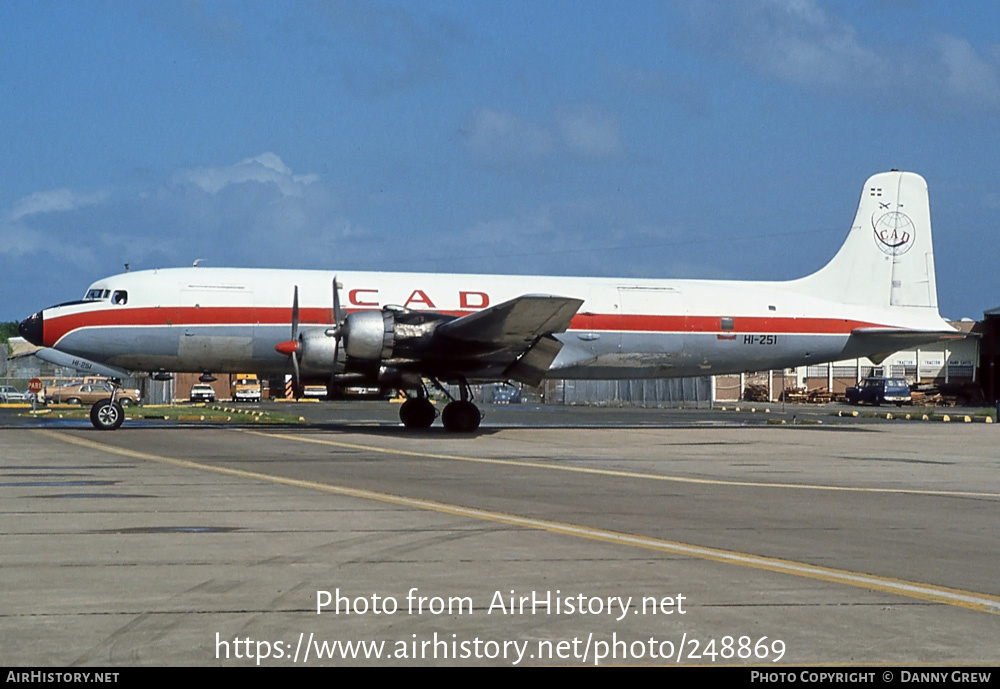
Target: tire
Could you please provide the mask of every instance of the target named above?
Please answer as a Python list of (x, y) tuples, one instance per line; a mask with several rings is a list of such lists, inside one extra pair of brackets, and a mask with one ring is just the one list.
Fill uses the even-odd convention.
[(424, 429), (431, 426), (436, 415), (433, 405), (425, 398), (417, 398), (413, 399), (409, 399), (402, 404), (399, 411), (400, 420), (406, 428), (413, 429)]
[(81, 404), (82, 402), (80, 398), (72, 397), (65, 400), (65, 403), (70, 404)]
[(92, 407), (90, 413), (90, 418), (93, 426), (99, 430), (117, 430), (123, 423), (125, 414), (121, 403), (117, 402), (112, 403), (111, 398), (105, 398), (95, 403)]
[(481, 416), (479, 409), (470, 401), (454, 401), (447, 405), (442, 414), (442, 422), (446, 430), (453, 432), (469, 433), (473, 432), (480, 426)]

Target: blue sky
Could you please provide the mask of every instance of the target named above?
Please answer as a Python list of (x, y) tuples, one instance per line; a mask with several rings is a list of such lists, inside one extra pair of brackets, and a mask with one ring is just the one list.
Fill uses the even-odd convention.
[(42, 307), (81, 296), (90, 281), (123, 270), (192, 264), (309, 268), (765, 279), (794, 278), (814, 271), (833, 255), (850, 226), (865, 179), (894, 167), (921, 173), (930, 186), (941, 312), (948, 318), (974, 317), (1000, 304), (997, 258), (1000, 254), (1000, 3), (785, 0), (650, 2), (194, 2), (6, 2), (0, 3), (0, 320), (19, 320)]

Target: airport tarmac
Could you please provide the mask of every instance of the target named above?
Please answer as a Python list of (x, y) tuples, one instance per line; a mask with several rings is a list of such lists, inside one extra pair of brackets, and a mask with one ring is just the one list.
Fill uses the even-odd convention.
[[(0, 461), (1, 663), (8, 666), (575, 665), (892, 665), (995, 665), (1000, 657), (1000, 563), (996, 535), (1000, 488), (996, 425), (838, 419), (825, 411), (790, 407), (784, 414), (569, 408), (489, 408), (481, 431), (469, 436), (399, 428), (394, 404), (357, 402), (293, 405), (314, 422), (303, 426), (197, 425), (129, 422), (118, 432), (96, 432), (84, 421), (35, 421), (0, 413), (3, 454)], [(793, 417), (825, 423), (768, 425), (767, 419)]]

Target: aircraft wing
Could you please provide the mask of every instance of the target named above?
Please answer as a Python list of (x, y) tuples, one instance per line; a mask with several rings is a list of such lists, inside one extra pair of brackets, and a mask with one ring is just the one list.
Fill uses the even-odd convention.
[(525, 295), (438, 326), (437, 334), (459, 341), (495, 345), (499, 348), (505, 348), (522, 343), (532, 343), (541, 336), (564, 332), (569, 326), (572, 319), (582, 304), (584, 300), (545, 295)]
[(901, 350), (942, 341), (962, 339), (970, 335), (957, 330), (915, 330), (900, 328), (884, 328), (870, 327), (868, 328), (857, 328), (852, 331), (845, 350), (846, 357), (867, 356), (874, 364), (879, 364), (889, 356)]
[(538, 385), (563, 345), (551, 335), (565, 331), (584, 300), (547, 295), (525, 295), (520, 297), (440, 325), (435, 332), (435, 337), (444, 339), (461, 351), (477, 359), (488, 360), (494, 365), (502, 365), (504, 377), (531, 385)]

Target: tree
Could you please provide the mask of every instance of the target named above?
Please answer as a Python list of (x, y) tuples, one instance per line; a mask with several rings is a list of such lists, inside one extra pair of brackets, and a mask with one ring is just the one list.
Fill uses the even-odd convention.
[(10, 338), (18, 335), (18, 324), (15, 320), (11, 322), (0, 322), (0, 342), (8, 343)]
[(2, 343), (4, 356), (10, 355), (9, 342), (10, 337), (17, 336), (18, 332), (18, 323), (14, 321), (12, 322), (0, 322), (0, 343)]

